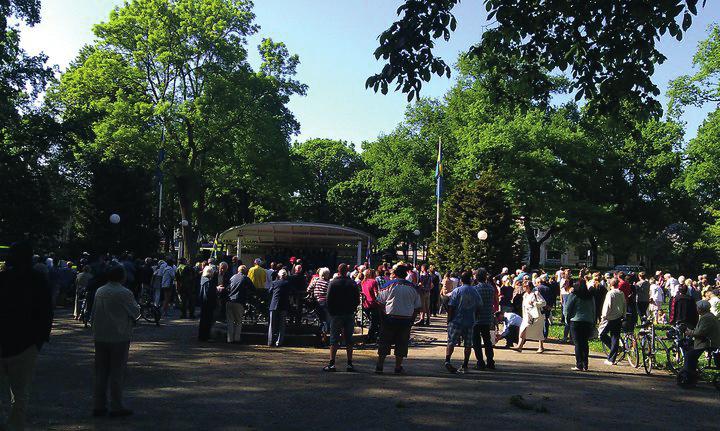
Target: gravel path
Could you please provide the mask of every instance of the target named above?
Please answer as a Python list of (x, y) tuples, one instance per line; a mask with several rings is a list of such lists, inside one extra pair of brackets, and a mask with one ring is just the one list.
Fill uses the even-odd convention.
[[(327, 360), (327, 350), (307, 348), (281, 348), (196, 342), (196, 322), (172, 320), (159, 327), (144, 324), (137, 328), (131, 349), (125, 396), (128, 406), (136, 411), (134, 417), (123, 419), (91, 418), (93, 354), (90, 332), (60, 311), (50, 344), (44, 347), (36, 374), (28, 417), (29, 430), (222, 430), (265, 429), (332, 430), (409, 429), (469, 429), (489, 426), (504, 429), (629, 429), (718, 429), (720, 397), (707, 385), (688, 391), (679, 390), (670, 376), (661, 372), (648, 376), (627, 366), (608, 367), (601, 364), (603, 359), (596, 355), (591, 358), (591, 372), (579, 374), (569, 371), (574, 361), (571, 346), (548, 343), (546, 353), (535, 354), (535, 342), (523, 353), (496, 349), (497, 371), (476, 371), (466, 375), (449, 375), (443, 368), (445, 332), (443, 322), (437, 318), (429, 328), (417, 329), (406, 366), (407, 376), (373, 375), (375, 352), (370, 346), (356, 351), (355, 362), (358, 373), (323, 374), (320, 370)], [(457, 364), (462, 353), (458, 348), (454, 358)], [(344, 370), (344, 359), (338, 361), (339, 370)]]

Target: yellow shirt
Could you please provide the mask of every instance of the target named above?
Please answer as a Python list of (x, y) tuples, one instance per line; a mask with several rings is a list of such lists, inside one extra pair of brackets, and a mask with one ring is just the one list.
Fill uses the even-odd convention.
[(264, 269), (257, 264), (248, 270), (248, 276), (252, 282), (256, 289), (265, 289), (266, 280), (267, 276), (265, 269)]

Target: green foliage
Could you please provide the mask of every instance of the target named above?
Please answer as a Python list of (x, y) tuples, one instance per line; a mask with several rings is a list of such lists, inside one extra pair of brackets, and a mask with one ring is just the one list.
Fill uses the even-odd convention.
[[(81, 189), (77, 198), (78, 206), (70, 242), (75, 253), (86, 251), (91, 253), (120, 253), (124, 251), (130, 251), (140, 256), (155, 254), (158, 248), (158, 232), (152, 212), (153, 190), (152, 176), (142, 168), (125, 166), (122, 162), (115, 160), (88, 160), (84, 169), (86, 173), (82, 183), (86, 186)], [(109, 219), (111, 214), (118, 214), (121, 218), (119, 224), (110, 224)]]
[(94, 26), (97, 43), (83, 49), (51, 95), (51, 100), (59, 105), (65, 121), (90, 121), (92, 134), (75, 136), (79, 152), (88, 152), (150, 169), (160, 149), (166, 150), (166, 157), (162, 167), (170, 184), (177, 194), (181, 217), (192, 223), (182, 231), (188, 253), (193, 251), (197, 225), (203, 232), (221, 230), (230, 221), (245, 222), (254, 220), (253, 208), (261, 213), (278, 212), (283, 202), (271, 197), (288, 194), (289, 138), (300, 128), (286, 105), (291, 94), (305, 93), (305, 86), (292, 80), (299, 58), (290, 55), (284, 45), (267, 39), (260, 45), (263, 64), (259, 72), (253, 72), (247, 61), (246, 37), (256, 32), (251, 2), (236, 0), (133, 0), (113, 10), (108, 21)]
[(342, 202), (335, 202), (332, 209), (328, 199), (328, 192), (337, 185), (351, 180), (356, 172), (363, 168), (363, 162), (351, 143), (326, 139), (312, 139), (301, 143), (295, 144), (292, 149), (292, 154), (298, 174), (298, 178), (296, 182), (295, 211), (299, 219), (329, 223), (334, 221), (334, 215), (335, 205), (342, 205)]
[(683, 75), (670, 82), (668, 94), (670, 100), (668, 109), (670, 116), (680, 116), (685, 106), (701, 106), (707, 103), (720, 102), (720, 25), (716, 24), (710, 29), (708, 38), (700, 42), (698, 49), (693, 58), (693, 66), (699, 70), (693, 75)]
[[(380, 137), (377, 141), (364, 143), (362, 156), (370, 171), (370, 187), (379, 202), (369, 219), (370, 224), (376, 226), (380, 235), (379, 242), (381, 248), (390, 249), (398, 245), (407, 249), (409, 242), (429, 242), (433, 237), (435, 216), (434, 175), (437, 157), (438, 140), (440, 136), (446, 135), (443, 120), (443, 110), (437, 101), (422, 100), (416, 106), (410, 107), (406, 113), (406, 121), (390, 134)], [(444, 153), (448, 156), (454, 152), (452, 142), (443, 142)], [(417, 229), (422, 233), (417, 239), (413, 233)]]
[[(584, 97), (601, 112), (618, 112), (624, 99), (649, 107), (645, 113), (659, 113), (662, 109), (654, 97), (660, 93), (651, 80), (655, 65), (663, 63), (666, 57), (657, 50), (656, 44), (666, 32), (680, 41), (697, 13), (698, 0), (641, 2), (622, 0), (577, 0), (558, 2), (541, 1), (483, 0), (493, 27), (484, 32), (481, 43), (470, 49), (474, 55), (491, 51), (517, 53), (531, 64), (536, 63), (549, 69), (572, 70), (572, 88), (577, 90), (576, 100)], [(450, 76), (450, 69), (443, 60), (434, 55), (434, 39), (448, 40), (458, 24), (451, 12), (459, 0), (405, 0), (397, 10), (399, 18), (379, 36), (379, 46), (374, 53), (376, 59), (383, 58), (385, 64), (381, 72), (370, 77), (365, 86), (386, 94), (390, 85), (396, 84), (396, 89), (408, 94), (408, 99), (418, 96), (423, 81), (428, 82), (433, 74)]]
[[(452, 193), (448, 195), (442, 206), (440, 227), (438, 241), (431, 247), (431, 259), (444, 270), (458, 270), (483, 266), (494, 268), (517, 264), (520, 259), (520, 241), (521, 233), (514, 219), (512, 209), (493, 172), (486, 172), (477, 180), (464, 182), (455, 187)], [(477, 232), (482, 229), (488, 230), (488, 238), (485, 242), (477, 239)]]

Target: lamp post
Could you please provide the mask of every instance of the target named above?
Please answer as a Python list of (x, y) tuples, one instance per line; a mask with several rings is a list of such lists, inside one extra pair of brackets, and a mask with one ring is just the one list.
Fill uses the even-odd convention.
[(413, 267), (417, 267), (417, 255), (418, 239), (421, 233), (420, 230), (416, 229), (412, 232), (415, 236), (414, 246), (413, 255)]
[(111, 228), (114, 241), (117, 250), (115, 251), (119, 252), (120, 247), (119, 243), (120, 243), (119, 235), (117, 225), (121, 222), (121, 217), (116, 213), (110, 214), (109, 220), (111, 224)]

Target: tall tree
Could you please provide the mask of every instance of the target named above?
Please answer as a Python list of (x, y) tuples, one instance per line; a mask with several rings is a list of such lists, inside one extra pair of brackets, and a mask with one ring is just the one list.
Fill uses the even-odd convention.
[(97, 43), (84, 49), (63, 77), (54, 94), (63, 107), (65, 120), (77, 117), (92, 118), (92, 139), (79, 139), (79, 145), (131, 163), (152, 165), (160, 149), (166, 154), (162, 167), (177, 193), (181, 218), (192, 222), (181, 230), (186, 252), (191, 255), (195, 249), (196, 226), (203, 227), (203, 216), (212, 206), (208, 201), (209, 186), (223, 186), (223, 180), (213, 184), (207, 179), (213, 175), (228, 175), (230, 166), (242, 168), (240, 177), (229, 177), (230, 181), (241, 180), (248, 207), (255, 201), (263, 201), (254, 196), (260, 177), (270, 186), (282, 182), (280, 173), (287, 168), (290, 136), (298, 130), (298, 125), (286, 106), (290, 95), (305, 92), (305, 87), (291, 79), (297, 64), (297, 57), (289, 56), (284, 45), (265, 40), (260, 48), (264, 62), (260, 71), (254, 73), (247, 61), (246, 38), (257, 31), (249, 0), (133, 0), (113, 10), (108, 21), (94, 26)]
[[(584, 97), (600, 108), (617, 112), (622, 100), (630, 99), (634, 103), (647, 105), (651, 111), (659, 112), (662, 108), (654, 98), (660, 92), (651, 79), (656, 64), (663, 63), (666, 58), (655, 46), (665, 32), (680, 40), (697, 13), (698, 0), (673, 1), (611, 0), (574, 0), (558, 1), (536, 0), (519, 2), (511, 0), (483, 0), (492, 28), (483, 33), (482, 41), (470, 50), (476, 53), (486, 52), (489, 47), (506, 51), (518, 50), (527, 61), (543, 65), (550, 69), (571, 70), (577, 99)], [(374, 54), (377, 59), (383, 58), (386, 63), (381, 72), (368, 78), (366, 86), (387, 93), (389, 85), (394, 85), (411, 99), (419, 93), (423, 81), (429, 81), (432, 74), (450, 75), (450, 67), (434, 53), (434, 40), (441, 38), (448, 41), (458, 22), (451, 12), (460, 0), (405, 0), (397, 10), (398, 20), (379, 36), (379, 45)]]
[[(458, 185), (444, 200), (438, 241), (434, 243), (431, 252), (432, 259), (444, 270), (460, 270), (482, 266), (495, 269), (519, 263), (521, 250), (519, 239), (522, 236), (513, 214), (513, 210), (497, 180), (498, 176), (488, 170), (480, 175), (479, 179), (465, 182)], [(481, 240), (476, 236), (480, 230), (486, 230), (488, 236), (486, 240)]]
[(298, 179), (295, 184), (297, 192), (295, 199), (295, 210), (298, 217), (311, 221), (330, 223), (335, 223), (335, 210), (329, 201), (329, 191), (337, 185), (351, 180), (356, 173), (363, 168), (364, 164), (360, 156), (355, 150), (352, 143), (327, 139), (311, 139), (304, 142), (295, 144), (292, 149), (292, 154), (295, 159), (298, 172)]

